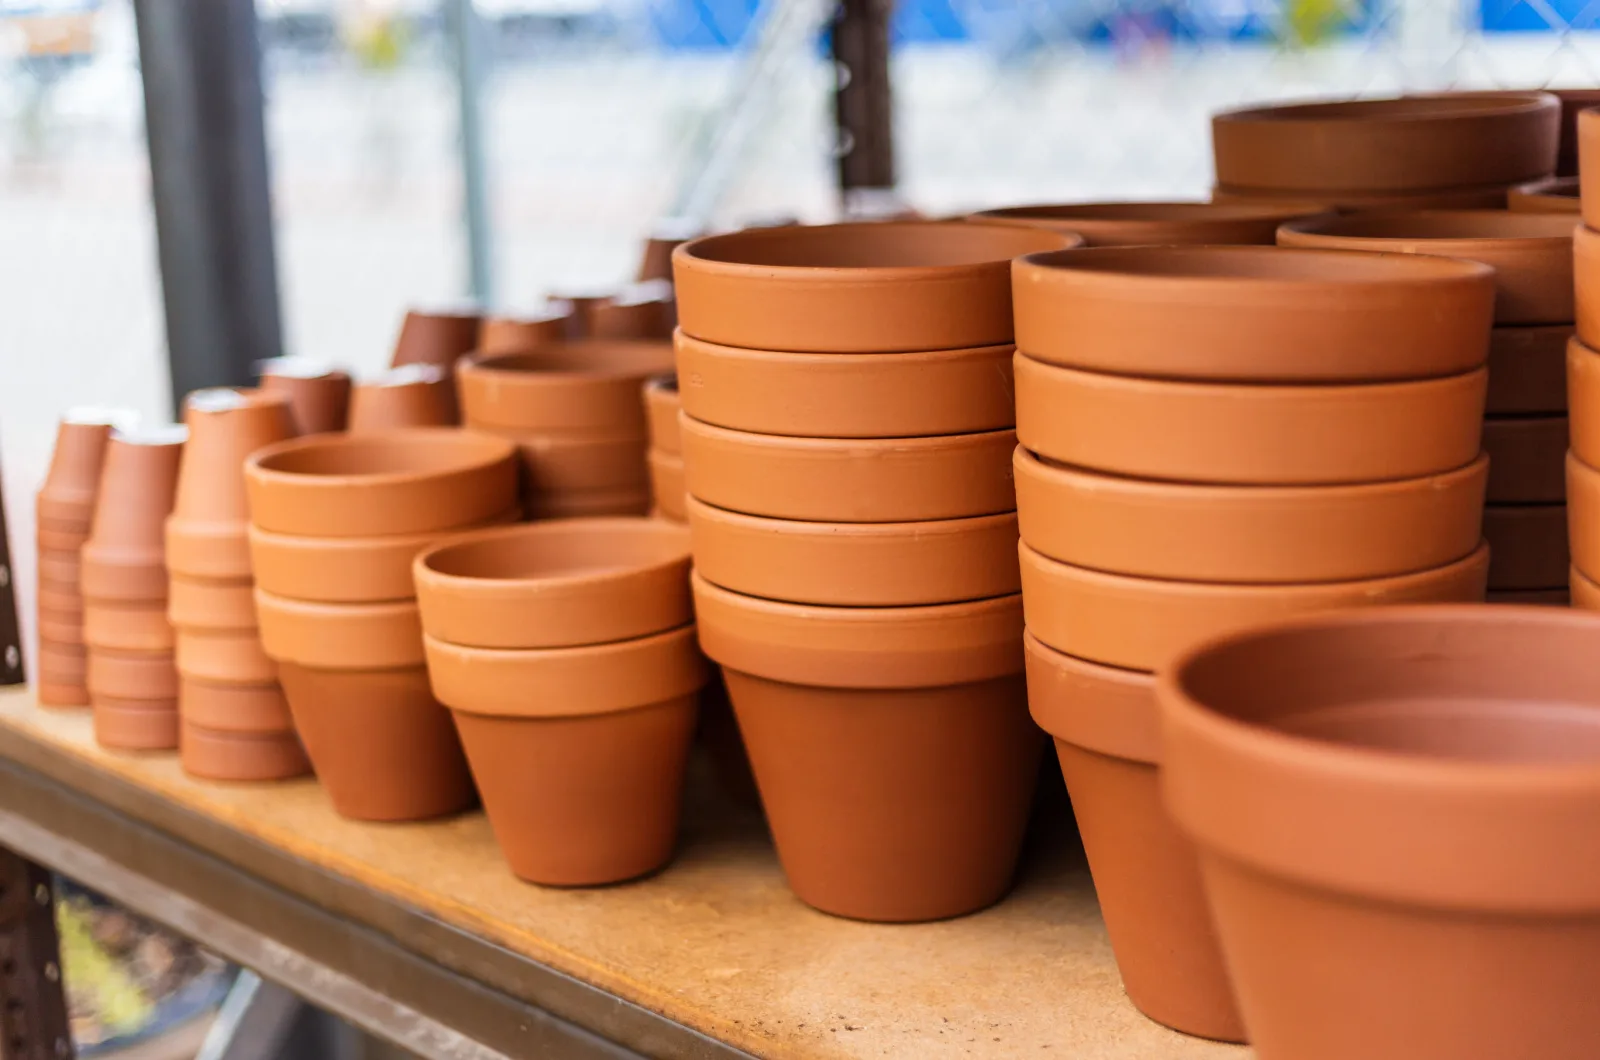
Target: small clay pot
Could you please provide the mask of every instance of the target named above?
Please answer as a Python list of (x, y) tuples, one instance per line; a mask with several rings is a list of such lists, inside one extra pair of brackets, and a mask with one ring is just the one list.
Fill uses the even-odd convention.
[(786, 519), (846, 522), (904, 522), (958, 518), (1007, 512), (1016, 508), (1009, 463), (1017, 436), (1010, 430), (918, 438), (854, 439), (779, 436), (731, 430), (698, 422), (685, 413), (680, 420), (688, 491), (693, 497), (726, 510)]
[(1159, 675), (1163, 798), (1179, 828), (1198, 848), (1204, 885), (1250, 1037), (1262, 1060), (1456, 1060), (1463, 1057), (1533, 1057), (1581, 1060), (1600, 1035), (1589, 985), (1600, 972), (1600, 900), (1581, 866), (1590, 863), (1576, 824), (1600, 810), (1600, 781), (1589, 766), (1600, 743), (1600, 706), (1590, 664), (1600, 643), (1600, 624), (1592, 617), (1549, 608), (1373, 608), (1300, 618), (1200, 646)]
[(1579, 190), (1579, 178), (1575, 176), (1553, 176), (1512, 187), (1507, 194), (1507, 209), (1516, 213), (1558, 214), (1576, 216), (1580, 213)]
[(552, 494), (536, 494), (527, 499), (525, 514), (529, 520), (545, 520), (613, 516), (643, 516), (649, 512), (651, 505), (650, 490), (621, 489)]
[(875, 353), (981, 347), (1013, 341), (1009, 262), (1015, 256), (1078, 245), (1082, 239), (1041, 229), (949, 222), (893, 222), (755, 229), (699, 239), (677, 248), (673, 257), (680, 326), (687, 335), (709, 342), (747, 349), (829, 353)]
[[(1418, 381), (1316, 386), (1243, 385), (1140, 379), (1048, 365), (1019, 354), (1016, 360), (1018, 440), (1030, 451), (1063, 463), (1112, 474), (1175, 481), (1268, 485), (1307, 485), (1369, 482), (1424, 477), (1464, 467), (1478, 456), (1483, 433), (1482, 416), (1488, 373), (1483, 367), (1460, 375)], [(695, 464), (689, 461), (690, 490), (695, 494)]]
[(257, 589), (256, 596), (261, 646), (268, 658), (277, 662), (331, 670), (386, 670), (423, 665), (421, 624), (415, 599), (365, 604), (335, 604), (292, 600)]
[(1320, 210), (1352, 213), (1373, 211), (1439, 209), (1496, 209), (1505, 207), (1508, 185), (1496, 184), (1408, 193), (1384, 192), (1358, 192), (1335, 189), (1323, 189), (1307, 192), (1251, 188), (1232, 188), (1219, 185), (1213, 187), (1211, 201), (1219, 203), (1251, 203), (1316, 205)]
[(477, 348), (482, 315), (479, 309), (473, 305), (431, 310), (414, 309), (407, 312), (396, 340), (391, 362), (396, 367), (414, 364), (425, 364), (438, 366), (450, 370), (457, 359)]
[(423, 533), (481, 523), (512, 507), (516, 497), (515, 447), (505, 440), (468, 431), (445, 428), (412, 428), (359, 435), (321, 435), (291, 440), (256, 452), (245, 465), (253, 525), (267, 531), (294, 535), (354, 537)]
[(86, 603), (82, 618), (83, 642), (93, 648), (140, 652), (170, 652), (174, 647), (174, 631), (168, 618), (165, 600), (152, 603), (117, 603), (106, 601), (91, 601)]
[(832, 438), (912, 437), (967, 433), (1010, 428), (1014, 422), (1010, 346), (880, 354), (808, 354), (732, 348), (694, 340), (680, 331), (675, 338), (678, 355), (680, 392), (685, 413), (702, 422), (732, 429), (779, 435)]
[(292, 732), (273, 734), (248, 734), (208, 729), (183, 716), (179, 732), (180, 763), (187, 774), (204, 779), (230, 781), (266, 781), (283, 780), (306, 775), (310, 772), (310, 764), (297, 736)]
[(167, 617), (173, 626), (182, 629), (252, 630), (257, 626), (252, 582), (245, 580), (224, 580), (193, 578), (175, 574), (170, 578)]
[(1569, 541), (1573, 566), (1593, 579), (1600, 578), (1600, 472), (1580, 458), (1576, 451), (1567, 455), (1565, 463)]
[(564, 341), (567, 335), (572, 314), (570, 306), (554, 303), (548, 303), (538, 311), (520, 315), (497, 315), (485, 317), (481, 324), (475, 349), (479, 355), (489, 356), (501, 354), (528, 352), (552, 343)]
[(261, 638), (256, 630), (201, 630), (192, 628), (178, 631), (176, 638), (175, 663), (181, 677), (220, 683), (254, 685), (270, 683), (277, 679), (277, 665), (265, 654)]
[(61, 552), (53, 552), (41, 550), (37, 558), (41, 582), (47, 582), (60, 591), (79, 594), (81, 587), (81, 561), (79, 553)]
[(295, 436), (295, 427), (287, 397), (280, 393), (232, 389), (211, 389), (192, 392), (185, 401), (185, 423), (189, 432), (179, 467), (173, 512), (165, 524), (167, 567), (173, 573), (203, 578), (248, 578), (251, 573), (246, 536), (249, 513), (243, 473), (244, 460), (255, 450)]
[(464, 416), (470, 426), (499, 430), (504, 429), (546, 433), (585, 432), (643, 440), (647, 437), (645, 410), (640, 395), (644, 380), (673, 368), (673, 349), (664, 341), (594, 340), (546, 345), (533, 351), (464, 360), (457, 371)]
[(890, 523), (833, 523), (774, 519), (729, 512), (690, 498), (687, 509), (697, 572), (707, 581), (734, 592), (788, 602), (842, 606), (906, 606), (946, 603), (1015, 594), (1020, 589), (1016, 559), (1018, 534), (1016, 513), (930, 521)]
[(586, 336), (595, 339), (614, 339), (665, 340), (671, 337), (676, 321), (676, 309), (671, 281), (655, 281), (636, 284), (620, 292), (613, 298), (588, 308), (585, 314)]
[(75, 683), (68, 681), (50, 680), (51, 675), (42, 670), (36, 676), (34, 684), (35, 695), (40, 706), (46, 708), (70, 708), (91, 706), (91, 701), (88, 691), (82, 681)]
[(455, 387), (448, 368), (430, 364), (412, 364), (388, 370), (370, 381), (355, 385), (351, 396), (348, 430), (354, 434), (414, 427), (448, 426), (458, 422)]
[(1541, 590), (1564, 586), (1567, 582), (1570, 563), (1568, 547), (1568, 518), (1566, 506), (1561, 504), (1538, 505), (1489, 505), (1483, 511), (1483, 537), (1490, 547), (1489, 590)]
[(1484, 422), (1482, 444), (1491, 461), (1486, 500), (1490, 503), (1561, 503), (1566, 497), (1564, 469), (1568, 440), (1567, 416), (1493, 417)]
[(1600, 235), (1586, 223), (1575, 227), (1573, 238), (1573, 280), (1575, 288), (1575, 316), (1577, 337), (1591, 347), (1600, 346)]
[(517, 444), (524, 493), (625, 492), (637, 493), (648, 490), (649, 476), (646, 458), (648, 443), (643, 434), (612, 435), (581, 432), (544, 433), (519, 431), (505, 428), (482, 427), (483, 432), (490, 432)]
[(1295, 104), (1227, 111), (1212, 116), (1212, 133), (1217, 183), (1228, 187), (1273, 189), (1315, 197), (1318, 189), (1382, 192), (1424, 191), (1468, 185), (1513, 184), (1549, 174), (1554, 169), (1560, 133), (1560, 102), (1542, 91), (1523, 93), (1457, 93), (1388, 99)]
[(70, 410), (59, 421), (49, 469), (36, 497), (36, 510), (40, 520), (54, 520), (75, 528), (88, 525), (93, 516), (106, 449), (113, 429), (117, 425), (131, 425), (132, 414), (125, 411), (84, 407)]
[(1488, 365), (1489, 385), (1485, 410), (1487, 415), (1562, 413), (1567, 411), (1566, 351), (1574, 333), (1568, 324), (1551, 326), (1497, 327), (1492, 332)]
[(681, 524), (688, 519), (686, 506), (688, 499), (683, 460), (681, 456), (659, 452), (653, 449), (647, 453), (651, 479), (651, 496), (653, 503), (653, 514)]
[(1363, 382), (1438, 377), (1467, 371), (1484, 364), (1494, 307), (1494, 270), (1480, 263), (1414, 255), (1260, 247), (1115, 247), (1032, 255), (1013, 263), (1018, 350), (1039, 361), (1088, 370), (1173, 379), (1267, 382)]
[(687, 625), (694, 618), (688, 587), (690, 536), (686, 529), (656, 520), (623, 517), (571, 520), (486, 530), (449, 539), (417, 555), (412, 571), (424, 630), (433, 638), (453, 645), (502, 649), (559, 648), (601, 644), (648, 636)]
[(211, 682), (180, 674), (179, 689), (179, 708), (183, 719), (211, 731), (266, 735), (291, 734), (293, 725), (286, 700), (279, 683), (243, 684)]
[(108, 443), (90, 540), (81, 551), (84, 597), (97, 600), (158, 601), (166, 598), (164, 524), (173, 507), (179, 464), (187, 432), (183, 427), (171, 426), (114, 434)]
[(1577, 455), (1592, 466), (1600, 466), (1600, 355), (1574, 337), (1568, 345), (1566, 355), (1566, 384), (1570, 447)]
[(115, 750), (154, 751), (172, 750), (178, 747), (180, 718), (174, 701), (153, 702), (144, 700), (129, 700), (97, 694), (93, 698), (93, 728), (95, 740), (100, 746)]
[(971, 215), (972, 220), (989, 223), (1026, 225), (1079, 234), (1087, 246), (1172, 245), (1197, 244), (1224, 245), (1273, 245), (1279, 224), (1322, 211), (1317, 206), (1298, 204), (1177, 202), (1114, 202), (1024, 206), (987, 210)]
[(1577, 115), (1577, 130), (1579, 163), (1578, 172), (1580, 187), (1580, 210), (1584, 226), (1591, 229), (1600, 227), (1600, 114), (1585, 112)]
[(41, 639), (60, 644), (77, 645), (85, 645), (84, 619), (82, 614), (57, 613), (41, 607), (37, 613), (39, 635)]
[(1495, 276), (1495, 322), (1501, 325), (1565, 324), (1573, 321), (1573, 221), (1566, 216), (1514, 213), (1502, 210), (1430, 211), (1319, 216), (1288, 222), (1279, 229), (1278, 240), (1282, 246), (1433, 255), (1476, 261), (1493, 267)]
[(1483, 545), (1463, 559), (1433, 569), (1398, 576), (1316, 584), (1250, 585), (1159, 580), (1093, 571), (1051, 560), (1024, 544), (1020, 548), (1022, 581), (1027, 627), (1044, 645), (1079, 658), (1128, 669), (1156, 671), (1189, 646), (1224, 632), (1309, 611), (1419, 602), (1482, 602), (1486, 586), (1490, 550)]
[(382, 821), (421, 820), (459, 812), (473, 806), (476, 795), (450, 714), (431, 696), (426, 669), (422, 665), (385, 670), (323, 670), (285, 662), (279, 672), (298, 733), (319, 780), (340, 815), (357, 820)]
[(147, 701), (175, 701), (179, 692), (173, 651), (118, 651), (97, 648), (88, 652), (86, 683), (93, 697)]
[(1570, 597), (1570, 606), (1575, 609), (1586, 610), (1600, 610), (1600, 584), (1582, 572), (1575, 564), (1569, 573)]
[[(1014, 461), (1021, 533), (1031, 548), (1051, 559), (1081, 567), (1143, 577), (1201, 582), (1272, 583), (1336, 582), (1405, 574), (1441, 566), (1465, 557), (1478, 547), (1490, 461), (1484, 456), (1454, 471), (1412, 479), (1336, 486), (1225, 486), (1162, 482), (1101, 474), (1038, 458), (1019, 446)], [(696, 565), (716, 582), (704, 559), (696, 527)]]
[(1567, 586), (1557, 589), (1527, 590), (1490, 590), (1486, 595), (1486, 604), (1526, 604), (1565, 607), (1570, 604), (1570, 594)]
[(647, 420), (647, 433), (652, 451), (681, 457), (681, 446), (678, 420), (681, 407), (681, 400), (676, 376), (668, 374), (654, 377), (644, 382), (643, 395)]
[(1151, 1018), (1184, 1033), (1228, 1041), (1244, 1041), (1244, 1033), (1202, 887), (1196, 851), (1178, 832), (1161, 802), (1158, 778), (1160, 755), (1159, 717), (1153, 675), (1099, 665), (1054, 651), (1030, 635), (1025, 638), (1029, 703), (1033, 718), (1054, 740), (1103, 916), (1126, 991), (1136, 1006)]
[(303, 435), (345, 430), (353, 382), (348, 373), (306, 358), (284, 357), (261, 362), (258, 368), (261, 379), (260, 388), (263, 392), (283, 394), (288, 400), (296, 434)]

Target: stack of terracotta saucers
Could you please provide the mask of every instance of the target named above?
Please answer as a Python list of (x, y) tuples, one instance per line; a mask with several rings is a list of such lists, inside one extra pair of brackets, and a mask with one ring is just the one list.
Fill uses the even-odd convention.
[(1496, 283), (1495, 322), (1489, 354), (1489, 385), (1483, 443), (1491, 463), (1483, 533), (1490, 546), (1489, 599), (1493, 602), (1566, 603), (1568, 592), (1567, 514), (1564, 470), (1567, 447), (1566, 351), (1573, 332), (1573, 221), (1561, 215), (1508, 213), (1504, 211), (1419, 211), (1323, 217), (1292, 222), (1280, 229), (1281, 245), (1437, 255), (1479, 261), (1494, 268)]
[(1243, 1034), (1202, 896), (1193, 853), (1172, 828), (1157, 794), (1160, 751), (1152, 673), (1193, 643), (1233, 627), (1302, 611), (1414, 601), (1481, 601), (1489, 562), (1479, 533), (1489, 461), (1479, 452), (1494, 294), (1492, 270), (1478, 263), (1426, 257), (1260, 247), (1088, 248), (1024, 258), (1015, 264), (1017, 433), (1016, 472), (1032, 715), (1054, 737), (1118, 963), (1131, 999), (1148, 1015), (1175, 1028), (1211, 1038), (1237, 1039)]
[(1600, 610), (1600, 110), (1588, 110), (1578, 117), (1582, 220), (1574, 235), (1574, 278), (1577, 325), (1567, 356), (1567, 381), (1570, 423), (1570, 446), (1566, 466), (1571, 560), (1570, 583), (1572, 606)]
[(676, 250), (681, 435), (701, 645), (724, 674), (784, 869), (797, 896), (824, 911), (867, 920), (908, 921), (961, 915), (994, 902), (1008, 889), (1030, 804), (1041, 749), (1024, 707), (1014, 494), (1008, 468), (1012, 448), (1010, 258), (1078, 241), (1040, 228), (954, 223), (885, 223), (752, 230), (695, 241)]

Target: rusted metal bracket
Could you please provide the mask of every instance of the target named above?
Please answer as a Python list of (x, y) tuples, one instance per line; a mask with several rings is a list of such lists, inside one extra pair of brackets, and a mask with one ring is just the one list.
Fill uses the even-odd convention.
[(834, 104), (837, 138), (837, 180), (847, 203), (854, 192), (884, 192), (896, 185), (889, 64), (891, 0), (841, 0), (830, 32), (837, 77)]

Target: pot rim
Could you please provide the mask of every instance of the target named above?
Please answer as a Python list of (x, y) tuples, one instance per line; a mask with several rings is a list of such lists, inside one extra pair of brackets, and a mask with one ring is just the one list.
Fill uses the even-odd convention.
[(938, 450), (953, 451), (968, 448), (981, 448), (1006, 435), (1015, 436), (1015, 429), (1010, 427), (981, 431), (942, 435), (876, 438), (800, 436), (772, 434), (722, 427), (693, 418), (685, 411), (679, 411), (680, 429), (703, 434), (726, 443), (756, 446), (780, 447), (842, 457), (862, 456), (853, 450)]
[[(977, 530), (1017, 522), (1017, 511), (1011, 511), (953, 518), (863, 523), (816, 520), (803, 520), (748, 514), (717, 506), (686, 494), (685, 510), (699, 513), (704, 518), (737, 525), (745, 529), (783, 535), (822, 537), (833, 540), (843, 537), (870, 538), (888, 538), (901, 537), (924, 538), (935, 535), (964, 534)], [(817, 605), (822, 606), (857, 606), (853, 605)]]
[(1215, 202), (1203, 200), (1142, 201), (1096, 201), (1076, 203), (1042, 203), (986, 209), (967, 215), (965, 220), (994, 224), (1014, 224), (1085, 221), (1096, 224), (1139, 225), (1164, 226), (1174, 224), (1205, 225), (1214, 221), (1218, 226), (1241, 222), (1283, 220), (1326, 212), (1326, 207), (1308, 201), (1256, 202)]
[[(453, 426), (420, 426), (377, 430), (355, 434), (336, 432), (299, 436), (254, 451), (245, 462), (246, 473), (264, 485), (274, 488), (323, 491), (346, 490), (352, 486), (406, 485), (446, 476), (483, 470), (515, 458), (515, 445), (506, 439), (485, 432)], [(379, 447), (403, 441), (419, 445), (426, 442), (429, 449), (436, 451), (445, 446), (457, 446), (461, 458), (457, 463), (420, 470), (322, 474), (280, 470), (271, 464), (285, 456), (308, 450)]]
[[(1559, 255), (1570, 250), (1577, 224), (1564, 214), (1522, 213), (1505, 210), (1469, 210), (1421, 209), (1366, 211), (1348, 214), (1333, 214), (1287, 221), (1277, 229), (1280, 246), (1383, 250), (1391, 246), (1424, 247), (1448, 256), (1515, 251), (1533, 251)], [(1430, 234), (1423, 230), (1431, 224), (1446, 230), (1459, 225), (1457, 233)], [(1401, 231), (1385, 233), (1384, 225), (1392, 225)]]
[(1073, 697), (1069, 708), (1060, 707), (1053, 697), (1037, 694), (1030, 688), (1030, 713), (1037, 725), (1051, 736), (1092, 752), (1149, 765), (1158, 765), (1161, 760), (1159, 712), (1155, 696), (1155, 675), (1149, 672), (1114, 666), (1080, 658), (1050, 647), (1029, 631), (1024, 633), (1024, 647), (1030, 659), (1038, 659), (1041, 664), (1059, 670), (1076, 673), (1088, 679), (1112, 682), (1122, 686), (1138, 686), (1148, 700), (1148, 709), (1135, 713), (1085, 707), (1081, 697)]
[[(465, 355), (456, 362), (455, 372), (458, 379), (470, 382), (481, 378), (486, 384), (534, 389), (556, 386), (566, 387), (649, 379), (659, 375), (662, 349), (668, 339), (626, 339), (584, 338), (548, 342), (526, 350), (489, 353), (478, 351)], [(527, 362), (547, 359), (557, 363), (558, 367), (513, 367), (511, 362)], [(615, 354), (616, 361), (604, 360), (608, 354)]]
[[(591, 516), (523, 523), (472, 531), (450, 537), (419, 553), (412, 562), (413, 576), (420, 594), (425, 590), (472, 596), (535, 593), (544, 589), (607, 588), (648, 575), (668, 572), (681, 565), (686, 571), (690, 562), (689, 532), (685, 526), (641, 516)], [(666, 546), (681, 543), (681, 549), (651, 562), (596, 569), (592, 567), (566, 573), (514, 576), (477, 576), (454, 574), (439, 569), (439, 565), (460, 557), (461, 552), (493, 550), (506, 542), (537, 541), (543, 539), (598, 534), (616, 538), (660, 539)]]
[[(828, 353), (756, 349), (726, 345), (689, 335), (680, 327), (674, 330), (672, 341), (675, 347), (692, 346), (701, 348), (712, 355), (731, 360), (799, 368), (809, 366), (881, 365), (885, 367), (968, 360), (981, 353), (992, 353), (999, 356), (1015, 351), (1015, 344), (1011, 342), (957, 348), (887, 352), (850, 352)], [(681, 387), (675, 384), (673, 392), (681, 392)]]
[[(675, 405), (680, 402), (678, 381), (676, 373), (658, 373), (645, 380), (643, 387), (644, 394), (647, 401)], [(672, 341), (676, 342), (681, 334), (681, 329), (675, 329)]]
[(1425, 122), (1447, 123), (1467, 117), (1535, 114), (1560, 107), (1560, 98), (1544, 90), (1486, 90), (1479, 92), (1435, 93), (1373, 99), (1327, 99), (1261, 106), (1251, 106), (1221, 111), (1213, 115), (1213, 121), (1236, 122), (1303, 122), (1312, 128), (1328, 123), (1391, 123), (1403, 125)]

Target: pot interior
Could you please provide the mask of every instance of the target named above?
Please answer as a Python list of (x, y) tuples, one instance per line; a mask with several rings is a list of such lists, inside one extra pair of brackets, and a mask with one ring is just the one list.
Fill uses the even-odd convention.
[(368, 435), (343, 435), (325, 444), (296, 446), (263, 456), (257, 463), (264, 470), (305, 476), (336, 476), (428, 473), (463, 470), (499, 454), (468, 433), (438, 430), (414, 432), (399, 430)]

